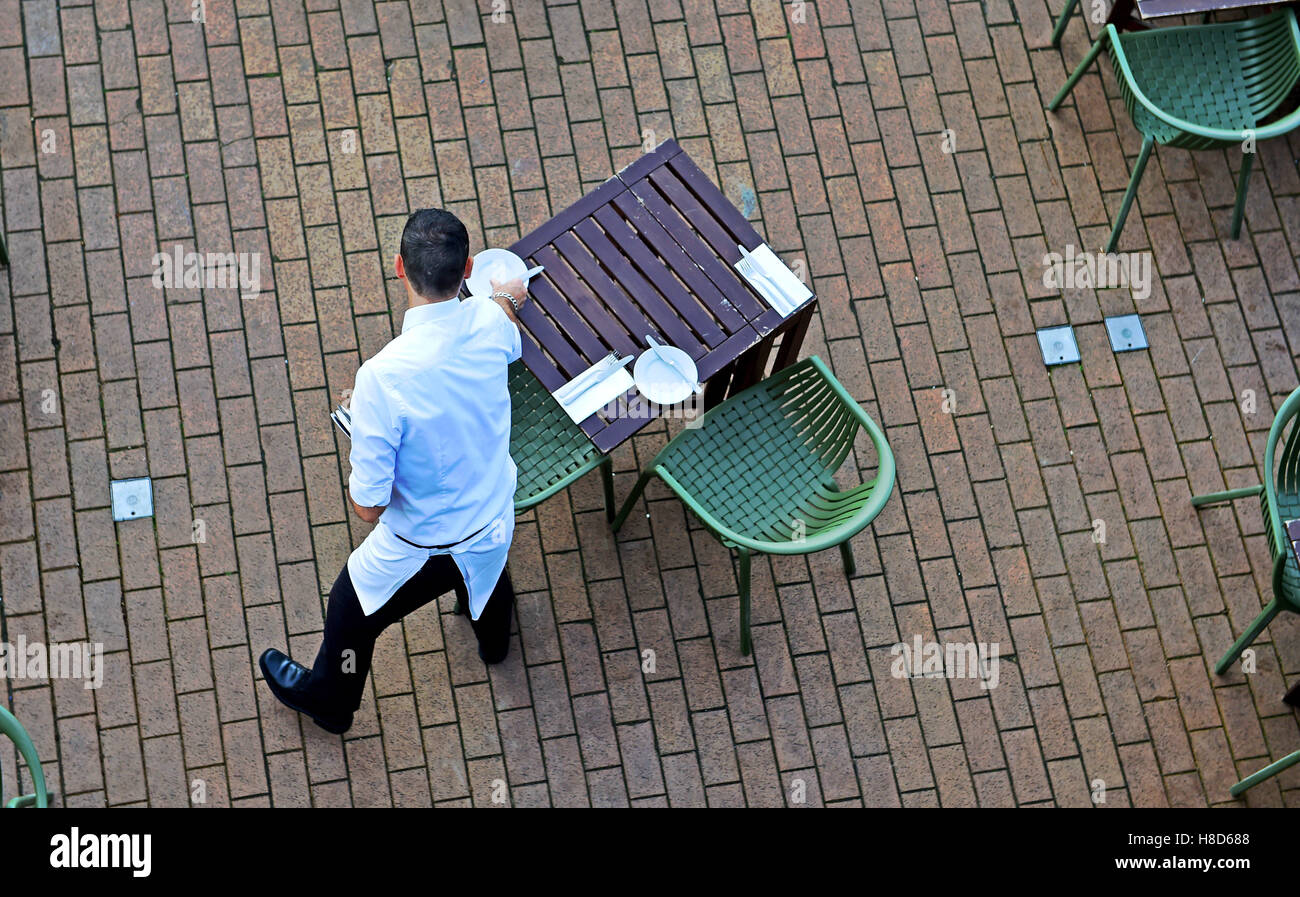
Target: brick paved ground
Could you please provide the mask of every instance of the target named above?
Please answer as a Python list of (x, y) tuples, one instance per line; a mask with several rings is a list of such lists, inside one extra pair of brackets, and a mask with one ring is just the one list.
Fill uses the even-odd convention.
[[(503, 0), (501, 23), (471, 1), (208, 0), (206, 27), (191, 22), (189, 0), (0, 1), (0, 155), (4, 229), (14, 262), (0, 279), (0, 565), (8, 640), (104, 642), (107, 681), (97, 692), (65, 680), (7, 682), (13, 709), (32, 731), (59, 803), (181, 805), (201, 790), (208, 804), (490, 804), (499, 779), (513, 804), (745, 804), (808, 803), (894, 805), (1089, 804), (1091, 782), (1104, 781), (1106, 805), (1223, 804), (1234, 779), (1300, 746), (1298, 722), (1278, 698), (1300, 672), (1300, 633), (1293, 618), (1277, 620), (1258, 645), (1258, 672), (1217, 679), (1207, 668), (1258, 611), (1270, 574), (1260, 515), (1251, 501), (1193, 514), (1190, 493), (1255, 482), (1272, 408), (1295, 386), (1300, 336), (1300, 139), (1262, 144), (1242, 241), (1225, 238), (1239, 154), (1157, 151), (1120, 249), (1152, 249), (1160, 280), (1139, 303), (1126, 291), (1044, 288), (1043, 253), (1101, 244), (1138, 147), (1109, 74), (1090, 73), (1058, 116), (1041, 110), (1088, 42), (1078, 17), (1060, 53), (1046, 45), (1056, 1), (818, 0), (802, 8), (769, 0)], [(847, 583), (835, 553), (756, 564), (755, 656), (737, 654), (736, 583), (726, 555), (660, 487), (617, 543), (605, 527), (595, 477), (521, 518), (512, 559), (521, 619), (508, 663), (486, 674), (447, 598), (385, 636), (357, 725), (341, 740), (300, 722), (270, 699), (254, 660), (269, 645), (311, 660), (322, 624), (322, 595), (365, 528), (345, 512), (346, 447), (334, 440), (326, 412), (400, 320), (389, 261), (408, 210), (440, 204), (463, 216), (475, 246), (507, 244), (668, 136), (677, 138), (789, 261), (804, 260), (822, 302), (804, 351), (822, 355), (886, 430), (899, 460), (898, 492), (873, 528), (854, 540), (860, 572)], [(1000, 686), (890, 677), (890, 644), (914, 636), (1001, 644)], [(262, 253), (262, 294), (153, 288), (152, 254), (177, 243), (200, 250)], [(108, 479), (153, 476), (156, 520), (112, 523)], [(1073, 323), (1085, 361), (1047, 373), (1037, 355), (1035, 326)], [(1152, 350), (1113, 357), (1100, 318), (1142, 311)], [(619, 495), (666, 436), (658, 426), (616, 453)], [(1300, 774), (1255, 789), (1251, 804), (1300, 804)], [(4, 791), (13, 793), (14, 754), (4, 750)], [(657, 653), (656, 673), (640, 672), (645, 649)]]

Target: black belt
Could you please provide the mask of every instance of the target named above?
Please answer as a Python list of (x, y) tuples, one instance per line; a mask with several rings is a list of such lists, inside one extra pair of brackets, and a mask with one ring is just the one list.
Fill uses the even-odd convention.
[(479, 530), (456, 542), (444, 545), (421, 545), (403, 537), (401, 535), (394, 532), (394, 535), (402, 541), (411, 546), (428, 550), (446, 550), (468, 541), (483, 532), (495, 523), (495, 520), (487, 524)]

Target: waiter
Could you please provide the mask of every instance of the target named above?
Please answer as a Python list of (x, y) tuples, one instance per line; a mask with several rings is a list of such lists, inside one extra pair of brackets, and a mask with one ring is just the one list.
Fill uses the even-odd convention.
[(451, 212), (427, 208), (411, 215), (405, 226), (394, 272), (405, 284), (409, 303), (400, 334), (357, 371), (351, 402), (350, 501), (357, 515), (375, 528), (349, 558), (330, 591), (322, 644), (310, 670), (273, 648), (261, 654), (260, 665), (270, 690), (286, 706), (305, 714), (330, 733), (345, 733), (360, 703), (377, 638), (386, 627), (452, 589), (471, 619), (480, 657), (488, 664), (500, 663), (507, 655), (514, 593), (505, 565), (514, 527), (513, 501), (517, 472), (509, 453), (511, 413), (507, 365), (521, 356), (521, 339), (515, 313), (527, 294), (522, 280), (492, 285), (493, 295), (458, 299), (461, 283), (472, 271), (467, 230)]

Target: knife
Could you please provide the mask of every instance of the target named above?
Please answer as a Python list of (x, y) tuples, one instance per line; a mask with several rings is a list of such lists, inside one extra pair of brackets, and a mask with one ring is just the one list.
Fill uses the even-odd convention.
[[(755, 287), (773, 307), (784, 315), (788, 315), (796, 307), (794, 303), (764, 270), (758, 260), (742, 245), (736, 244), (742, 256), (747, 263), (752, 275), (751, 282)], [(765, 291), (759, 283), (754, 283), (755, 279), (761, 280), (769, 289)], [(778, 302), (776, 297), (780, 297)]]
[(684, 381), (690, 384), (694, 393), (699, 394), (702, 390), (702, 385), (690, 377), (680, 368), (676, 362), (659, 351), (662, 345), (651, 334), (646, 334), (645, 338), (651, 352), (662, 362), (673, 369)]

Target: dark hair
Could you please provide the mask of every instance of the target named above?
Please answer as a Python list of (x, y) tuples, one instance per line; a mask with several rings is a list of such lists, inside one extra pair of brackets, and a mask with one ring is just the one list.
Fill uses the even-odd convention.
[(447, 297), (460, 286), (469, 252), (469, 240), (466, 228), (454, 214), (442, 209), (421, 209), (410, 215), (403, 230), (400, 253), (403, 261), (407, 278), (416, 293), (426, 298), (434, 299)]

